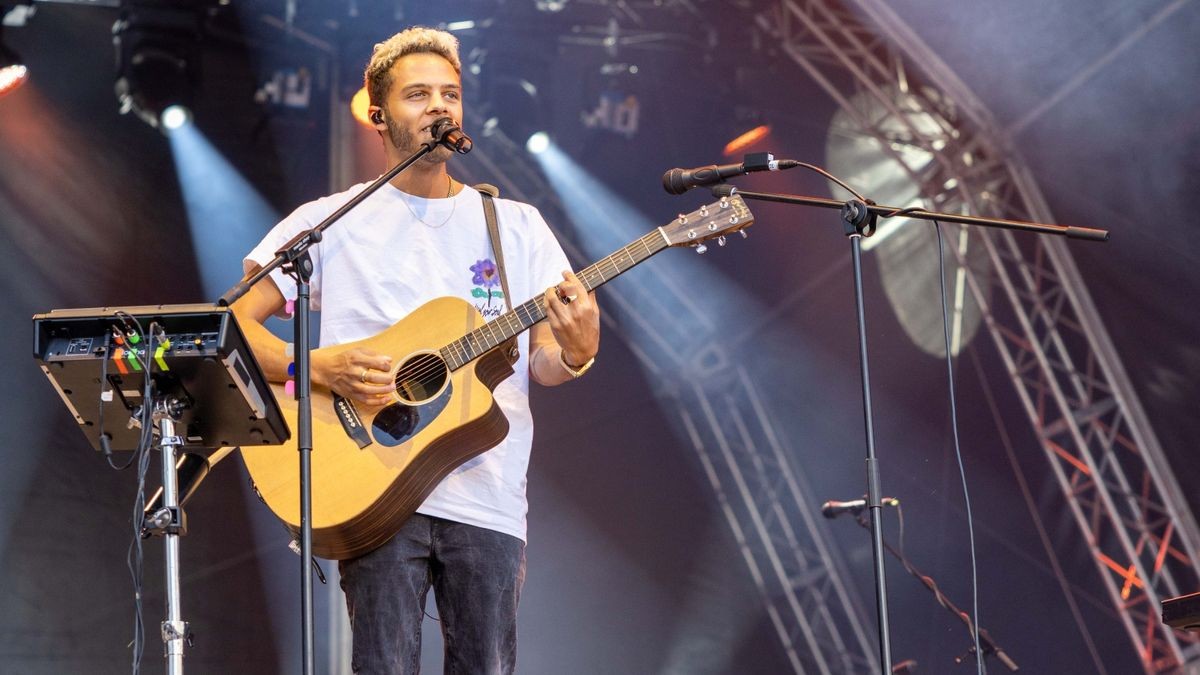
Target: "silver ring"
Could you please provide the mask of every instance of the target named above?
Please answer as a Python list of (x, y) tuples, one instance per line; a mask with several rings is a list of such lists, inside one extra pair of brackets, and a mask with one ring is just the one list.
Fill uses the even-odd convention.
[(369, 369), (364, 368), (360, 376), (360, 381), (363, 383), (367, 383), (367, 378), (366, 380), (369, 370)]

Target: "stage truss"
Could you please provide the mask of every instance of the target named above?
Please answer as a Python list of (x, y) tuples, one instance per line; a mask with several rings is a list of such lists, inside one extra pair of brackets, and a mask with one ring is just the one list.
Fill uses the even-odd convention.
[[(1196, 639), (1160, 624), (1159, 600), (1200, 587), (1197, 525), (1063, 241), (1059, 239), (948, 227), (952, 249), (1077, 526), (1116, 611), (1147, 673), (1168, 673), (1200, 662)], [(881, 672), (872, 626), (852, 585), (843, 577), (844, 563), (789, 452), (790, 440), (782, 436), (745, 369), (710, 352), (703, 363), (682, 360), (680, 345), (696, 344), (696, 334), (674, 334), (670, 322), (615, 325), (605, 316), (609, 328), (639, 336), (628, 341), (647, 371), (660, 376), (664, 394), (677, 405), (679, 427), (694, 449), (761, 596), (789, 663), (797, 674)], [(805, 74), (825, 89), (865, 136), (873, 137), (919, 185), (927, 208), (1043, 222), (1053, 222), (1039, 189), (986, 110), (943, 62), (881, 0), (745, 2), (749, 19)], [(557, 196), (525, 152), (499, 130), (472, 153), (482, 179), (498, 182), (506, 196), (539, 205), (551, 223), (568, 222)], [(606, 303), (631, 320), (660, 304), (686, 305), (677, 287), (652, 265), (641, 273), (639, 285), (617, 285), (606, 291)], [(909, 166), (898, 145), (925, 149), (935, 160), (922, 166)], [(968, 265), (967, 246), (984, 247), (988, 268)], [(650, 13), (663, 5), (614, 2), (614, 11), (630, 8)], [(860, 102), (866, 97), (885, 113), (866, 114)], [(587, 259), (560, 237), (575, 261)], [(937, 121), (936, 127), (912, 122), (918, 117)], [(687, 10), (703, 12), (702, 3), (688, 3)], [(483, 120), (468, 120), (469, 128), (481, 129)], [(988, 287), (1003, 291), (994, 303)]]
[[(1200, 576), (1196, 547), (1200, 531), (1063, 239), (1023, 235), (1005, 231), (951, 228), (954, 254), (996, 346), (1099, 575), (1147, 674), (1173, 672), (1200, 660), (1196, 638), (1163, 625), (1158, 615), (1161, 599), (1196, 590)], [(882, 0), (816, 1), (784, 0), (763, 4), (755, 22), (808, 75), (818, 82), (855, 122), (859, 133), (872, 137), (920, 186), (925, 205), (931, 209), (1040, 222), (1054, 221), (1033, 178), (984, 107), (956, 76)], [(967, 246), (984, 246), (989, 264), (985, 270), (968, 263)], [(917, 167), (896, 147), (920, 148), (935, 160)], [(865, 98), (887, 113), (867, 116), (860, 102)], [(1002, 297), (993, 303), (986, 288), (1002, 288)], [(935, 125), (913, 123), (917, 119), (938, 121)]]

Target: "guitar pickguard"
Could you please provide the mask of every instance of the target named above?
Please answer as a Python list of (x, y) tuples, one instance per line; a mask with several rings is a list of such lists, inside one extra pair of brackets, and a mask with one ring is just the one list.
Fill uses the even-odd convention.
[(410, 405), (402, 403), (394, 403), (377, 412), (371, 426), (372, 437), (380, 444), (391, 447), (398, 446), (417, 434), (435, 420), (447, 406), (453, 394), (453, 382), (448, 384), (438, 396), (419, 405)]

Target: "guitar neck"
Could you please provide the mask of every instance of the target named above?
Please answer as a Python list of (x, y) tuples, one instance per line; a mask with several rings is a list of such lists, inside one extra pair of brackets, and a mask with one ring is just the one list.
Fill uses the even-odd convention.
[[(452, 372), (545, 319), (546, 311), (543, 295), (538, 295), (440, 349), (439, 352)], [(661, 228), (656, 228), (639, 239), (577, 273), (578, 278), (589, 292), (603, 285), (669, 246), (668, 239)]]

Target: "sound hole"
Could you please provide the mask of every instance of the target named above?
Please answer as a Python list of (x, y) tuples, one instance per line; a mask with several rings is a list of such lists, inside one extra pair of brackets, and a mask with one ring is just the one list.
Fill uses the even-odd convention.
[(397, 396), (403, 401), (414, 405), (422, 403), (438, 395), (446, 385), (448, 374), (444, 361), (435, 353), (421, 353), (414, 356), (401, 365), (396, 374), (395, 379)]

